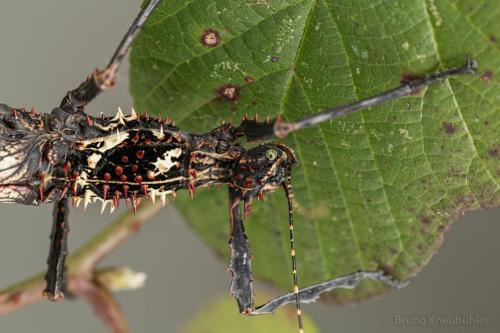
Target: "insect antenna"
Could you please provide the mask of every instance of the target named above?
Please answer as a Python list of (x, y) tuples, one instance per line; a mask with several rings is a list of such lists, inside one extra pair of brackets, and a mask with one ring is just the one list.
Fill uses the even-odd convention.
[(297, 267), (296, 260), (295, 239), (294, 234), (293, 211), (293, 199), (294, 195), (292, 189), (291, 181), (291, 177), (287, 176), (283, 185), (284, 190), (287, 198), (288, 204), (289, 235), (291, 252), (292, 266), (292, 270), (296, 308), (299, 330), (300, 333), (304, 333), (302, 317), (300, 304), (300, 300), (298, 282)]

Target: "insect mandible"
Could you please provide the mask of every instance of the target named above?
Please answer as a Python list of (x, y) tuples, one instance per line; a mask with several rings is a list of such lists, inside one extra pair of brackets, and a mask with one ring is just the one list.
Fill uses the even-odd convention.
[(241, 137), (253, 142), (283, 138), (293, 132), (393, 99), (408, 95), (435, 81), (451, 76), (474, 72), (477, 65), (470, 59), (464, 66), (431, 74), (389, 91), (355, 103), (330, 109), (294, 122), (287, 122), (280, 118), (260, 122), (256, 119), (245, 119), (237, 126), (223, 124), (209, 133), (195, 134), (177, 128), (174, 123), (132, 113), (128, 116), (120, 112), (114, 117), (95, 118), (84, 113), (85, 106), (101, 92), (113, 87), (117, 70), (135, 37), (159, 1), (149, 3), (135, 20), (106, 68), (95, 72), (77, 88), (67, 93), (58, 106), (49, 114), (40, 114), (10, 107), (4, 104), (0, 105), (3, 132), (0, 153), (0, 201), (32, 205), (55, 202), (52, 240), (48, 263), (46, 295), (53, 300), (62, 299), (64, 286), (64, 265), (66, 254), (68, 200), (85, 205), (99, 201), (103, 206), (116, 207), (120, 200), (128, 200), (135, 209), (141, 197), (164, 202), (167, 195), (175, 195), (177, 190), (184, 189), (193, 197), (196, 188), (220, 184), (228, 185), (229, 190), (232, 246), (233, 250), (231, 265), (234, 275), (231, 290), (237, 299), (240, 311), (249, 314), (263, 313), (265, 308), (254, 308), (251, 284), (251, 274), (247, 267), (237, 264), (249, 252), (241, 218), (240, 206), (249, 215), (253, 199), (280, 188), (284, 190), (289, 206), (289, 226), (294, 289), (293, 297), (297, 308), (299, 327), (303, 330), (300, 312), (300, 298), (307, 298), (299, 292), (294, 244), (291, 171), (296, 162), (293, 151), (284, 144), (267, 143), (248, 149), (234, 142)]

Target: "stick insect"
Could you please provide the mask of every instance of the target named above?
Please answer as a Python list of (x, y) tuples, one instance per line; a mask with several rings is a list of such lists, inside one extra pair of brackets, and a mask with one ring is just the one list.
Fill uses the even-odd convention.
[[(137, 16), (104, 70), (96, 70), (79, 86), (65, 95), (60, 104), (49, 113), (41, 114), (0, 104), (1, 121), (0, 160), (0, 201), (30, 205), (54, 202), (54, 215), (45, 291), (49, 299), (58, 300), (64, 297), (68, 226), (68, 211), (70, 201), (76, 206), (99, 202), (113, 210), (124, 200), (136, 209), (140, 200), (145, 198), (165, 204), (167, 196), (175, 196), (177, 190), (187, 190), (190, 197), (194, 196), (196, 188), (222, 184), (229, 188), (229, 202), (231, 259), (229, 267), (233, 275), (230, 289), (242, 314), (254, 315), (272, 312), (281, 305), (295, 302), (299, 330), (303, 332), (300, 304), (315, 300), (322, 292), (341, 287), (353, 287), (364, 278), (381, 281), (396, 287), (402, 286), (381, 272), (358, 272), (299, 290), (298, 283), (293, 215), (293, 196), (291, 172), (297, 161), (292, 149), (282, 143), (267, 143), (271, 140), (284, 138), (291, 133), (373, 106), (411, 94), (434, 82), (451, 76), (474, 73), (478, 65), (469, 58), (464, 66), (432, 73), (388, 91), (351, 104), (331, 108), (299, 120), (290, 122), (278, 117), (268, 121), (244, 118), (238, 126), (223, 124), (208, 133), (195, 134), (179, 128), (173, 122), (138, 114), (134, 111), (128, 116), (119, 111), (114, 117), (96, 118), (85, 114), (85, 108), (98, 94), (113, 87), (118, 69), (134, 40), (160, 0), (152, 0)], [(244, 230), (242, 215), (250, 215), (253, 199), (282, 188), (288, 203), (288, 220), (294, 291), (258, 307), (254, 305), (249, 243)], [(241, 138), (262, 144), (249, 149), (235, 142)]]

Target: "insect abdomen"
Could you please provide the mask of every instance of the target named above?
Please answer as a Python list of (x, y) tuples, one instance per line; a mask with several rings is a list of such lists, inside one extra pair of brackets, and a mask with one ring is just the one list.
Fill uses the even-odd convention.
[(80, 166), (76, 182), (76, 196), (84, 199), (85, 203), (98, 200), (110, 201), (115, 207), (120, 199), (130, 199), (135, 206), (137, 198), (148, 196), (158, 196), (162, 197), (179, 189), (185, 187), (186, 171), (186, 166), (189, 154), (188, 141), (172, 129), (163, 131), (163, 126), (161, 131), (153, 128), (140, 128), (121, 131), (86, 142), (82, 142), (77, 149), (80, 150), (72, 157), (75, 164)]

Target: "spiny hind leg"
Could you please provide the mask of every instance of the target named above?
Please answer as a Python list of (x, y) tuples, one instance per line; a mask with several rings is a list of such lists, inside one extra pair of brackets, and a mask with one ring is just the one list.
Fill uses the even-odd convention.
[(67, 248), (67, 236), (69, 232), (68, 219), (68, 198), (63, 198), (55, 203), (53, 213), (53, 224), (51, 234), (51, 244), (48, 259), (47, 258), (48, 269), (45, 276), (46, 286), (44, 293), (51, 301), (56, 301), (64, 298), (65, 280), (65, 262), (68, 251)]
[(230, 290), (231, 295), (236, 299), (240, 313), (248, 313), (254, 311), (253, 288), (253, 280), (251, 266), (251, 254), (250, 245), (244, 230), (240, 207), (240, 199), (235, 189), (229, 187), (229, 202), (230, 224), (231, 234), (229, 243), (231, 256), (228, 269), (232, 275)]

